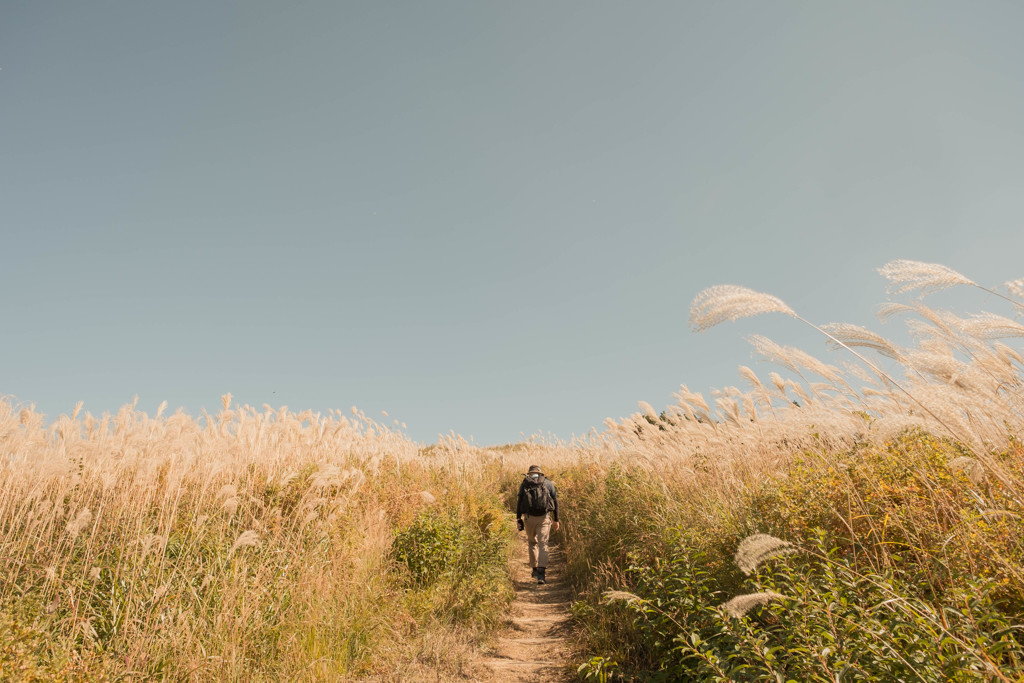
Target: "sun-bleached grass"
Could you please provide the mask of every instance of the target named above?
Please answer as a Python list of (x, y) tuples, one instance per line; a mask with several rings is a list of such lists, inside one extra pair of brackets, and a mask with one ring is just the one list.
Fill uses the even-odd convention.
[(716, 285), (700, 292), (691, 303), (690, 325), (697, 331), (703, 331), (726, 321), (733, 321), (743, 318), (764, 313), (775, 312), (796, 317), (795, 313), (787, 304), (777, 297), (741, 286), (731, 285)]
[(878, 269), (883, 276), (890, 281), (890, 292), (897, 294), (919, 290), (923, 293), (933, 292), (959, 285), (979, 286), (975, 282), (958, 272), (946, 266), (939, 264), (927, 263), (903, 259), (895, 259)]
[[(0, 638), (0, 671), (27, 652), (43, 673), (86, 677), (139, 675), (187, 680), (266, 679), (330, 680), (372, 675), (384, 680), (413, 679), (440, 666), (446, 676), (471, 675), (473, 649), (494, 625), (510, 582), (496, 580), (493, 564), (480, 570), (465, 551), (442, 578), (416, 576), (396, 558), (395, 541), (433, 532), (447, 542), (475, 534), (472, 548), (496, 547), (523, 472), (540, 463), (559, 487), (569, 580), (592, 605), (578, 608), (588, 647), (645, 662), (643, 633), (621, 611), (655, 604), (634, 589), (664, 579), (684, 593), (704, 580), (709, 586), (688, 609), (721, 611), (746, 624), (761, 610), (786, 609), (769, 585), (759, 586), (766, 560), (832, 557), (836, 567), (888, 600), (894, 593), (917, 610), (963, 607), (960, 597), (978, 598), (986, 580), (1003, 611), (1024, 607), (1024, 329), (1010, 311), (959, 316), (912, 299), (883, 305), (879, 317), (906, 324), (913, 342), (897, 345), (878, 332), (849, 324), (814, 325), (778, 298), (736, 286), (707, 289), (694, 300), (693, 327), (706, 331), (720, 322), (763, 313), (781, 313), (822, 331), (826, 344), (812, 353), (754, 334), (749, 341), (769, 371), (740, 367), (743, 388), (728, 386), (705, 395), (683, 386), (663, 410), (641, 401), (634, 415), (605, 421), (605, 432), (566, 442), (538, 437), (501, 447), (480, 447), (451, 432), (425, 448), (359, 412), (326, 414), (234, 405), (227, 395), (219, 412), (196, 419), (182, 413), (146, 415), (130, 404), (114, 415), (92, 416), (80, 407), (50, 422), (30, 407), (0, 401)], [(944, 267), (906, 262), (885, 271), (897, 290), (913, 293), (976, 283)], [(683, 615), (659, 607), (670, 629), (686, 621)], [(879, 582), (892, 573), (914, 577), (894, 587)], [(441, 567), (436, 556), (416, 566)]]
[(746, 576), (754, 573), (758, 566), (767, 560), (797, 552), (791, 543), (770, 535), (758, 533), (744, 538), (739, 544), (734, 559), (737, 566)]
[[(962, 316), (927, 306), (919, 300), (888, 302), (878, 313), (883, 320), (903, 320), (913, 342), (899, 346), (878, 332), (846, 323), (814, 325), (776, 297), (733, 286), (708, 288), (694, 299), (690, 322), (698, 332), (737, 318), (777, 311), (822, 332), (827, 346), (854, 359), (818, 357), (757, 335), (749, 339), (760, 358), (779, 369), (761, 375), (749, 366), (739, 368), (745, 387), (724, 387), (707, 397), (682, 386), (673, 403), (660, 411), (644, 402), (633, 416), (604, 422), (621, 456), (618, 467), (602, 469), (603, 483), (595, 486), (593, 466), (568, 473), (567, 514), (578, 518), (565, 532), (572, 578), (591, 601), (584, 620), (590, 651), (640, 667), (665, 665), (673, 656), (646, 650), (683, 623), (686, 633), (699, 628), (684, 615), (720, 605), (731, 596), (763, 595), (756, 541), (775, 539), (765, 547), (793, 554), (794, 562), (821, 562), (850, 584), (828, 588), (847, 599), (871, 588), (882, 600), (918, 607), (878, 619), (881, 630), (906, 618), (909, 629), (946, 631), (962, 659), (993, 673), (986, 634), (974, 646), (928, 610), (978, 610), (968, 618), (1015, 624), (1024, 610), (1024, 363), (1017, 300), (1007, 315), (989, 312)], [(895, 262), (883, 269), (897, 293), (928, 293), (960, 284), (990, 291), (949, 268), (914, 262)], [(595, 599), (606, 591), (624, 590), (638, 596), (624, 612)], [(825, 586), (814, 584), (796, 602), (807, 601)], [(895, 658), (900, 646), (892, 642), (878, 651)], [(941, 670), (939, 652), (921, 654)], [(1022, 664), (1017, 655), (1007, 655), (1006, 666)], [(626, 506), (624, 524), (615, 506)]]
[[(445, 615), (452, 601), (440, 592), (456, 586), (436, 586), (429, 600), (395, 588), (402, 579), (391, 548), (395, 533), (417, 515), (432, 508), (457, 510), (452, 523), (475, 525), (479, 519), (493, 519), (489, 475), (456, 438), (425, 452), (405, 436), (359, 412), (321, 414), (232, 405), (225, 395), (221, 412), (197, 420), (183, 413), (147, 415), (128, 404), (115, 415), (93, 416), (79, 408), (49, 423), (30, 407), (0, 400), (0, 573), (0, 613), (38, 640), (34, 662), (45, 675), (93, 678), (139, 675), (189, 680), (256, 678), (327, 680), (408, 666), (437, 649), (436, 642), (469, 642), (484, 634), (508, 595), (484, 583), (458, 587), (459, 596), (479, 601), (480, 614), (464, 620)], [(4, 653), (17, 642), (0, 635), (0, 672), (4, 672)]]
[(921, 296), (947, 288), (962, 285), (971, 286), (998, 297), (1014, 306), (1019, 310), (1024, 310), (1024, 303), (1021, 299), (1020, 292), (1016, 281), (1005, 282), (1004, 285), (1010, 293), (1009, 297), (993, 289), (981, 285), (962, 274), (942, 264), (928, 263), (896, 258), (877, 270), (890, 282), (889, 292), (899, 294), (919, 290)]
[(774, 600), (784, 599), (784, 596), (774, 591), (764, 591), (755, 593), (740, 595), (732, 598), (721, 606), (722, 608), (734, 618), (739, 619), (755, 608), (762, 606)]

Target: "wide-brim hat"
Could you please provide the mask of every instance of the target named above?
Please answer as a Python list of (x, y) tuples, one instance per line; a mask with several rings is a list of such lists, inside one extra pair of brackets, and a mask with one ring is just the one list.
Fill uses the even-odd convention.
[(528, 470), (527, 474), (543, 474), (543, 473), (540, 467), (536, 465), (531, 465)]

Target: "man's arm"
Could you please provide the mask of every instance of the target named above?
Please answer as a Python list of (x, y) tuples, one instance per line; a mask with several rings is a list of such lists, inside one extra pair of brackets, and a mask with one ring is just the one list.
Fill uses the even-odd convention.
[(516, 518), (521, 519), (522, 515), (526, 512), (525, 507), (526, 504), (524, 495), (525, 481), (520, 484), (518, 495), (516, 513)]
[(554, 504), (554, 508), (552, 513), (553, 517), (553, 522), (557, 524), (559, 520), (558, 513), (558, 502), (556, 489), (554, 484), (548, 480), (547, 482), (552, 500)]

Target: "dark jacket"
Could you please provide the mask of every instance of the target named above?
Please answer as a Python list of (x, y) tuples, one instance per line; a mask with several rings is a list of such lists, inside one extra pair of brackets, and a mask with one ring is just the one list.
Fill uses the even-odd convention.
[[(527, 500), (525, 490), (527, 483), (525, 478), (519, 488), (516, 514), (517, 520), (525, 514), (529, 514), (527, 507)], [(543, 484), (548, 490), (553, 503), (552, 520), (558, 523), (558, 502), (556, 490), (554, 485), (550, 480), (545, 479)]]

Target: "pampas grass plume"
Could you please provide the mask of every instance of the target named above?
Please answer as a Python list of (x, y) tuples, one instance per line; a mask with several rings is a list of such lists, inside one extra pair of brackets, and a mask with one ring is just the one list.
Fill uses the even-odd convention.
[(233, 555), (238, 549), (246, 547), (255, 546), (259, 545), (259, 534), (254, 530), (248, 530), (239, 535), (229, 552), (229, 557)]
[(941, 264), (927, 263), (902, 259), (897, 259), (887, 263), (877, 271), (890, 281), (889, 292), (896, 294), (920, 290), (922, 295), (959, 285), (978, 285), (976, 283), (960, 273)]
[(951, 470), (962, 472), (972, 483), (977, 485), (982, 483), (985, 479), (984, 467), (977, 459), (966, 456), (960, 456), (950, 461), (949, 466)]
[(733, 285), (716, 285), (699, 292), (690, 305), (690, 325), (696, 331), (704, 331), (724, 321), (734, 321), (741, 318), (771, 312), (777, 312), (796, 317), (795, 312), (779, 298), (744, 287)]
[(1021, 279), (1005, 282), (1004, 285), (1009, 292), (1014, 296), (1024, 299), (1024, 278)]
[(990, 313), (981, 313), (959, 321), (959, 328), (968, 335), (982, 339), (994, 339), (1012, 337), (1024, 337), (1024, 325), (1007, 317)]
[(827, 345), (832, 348), (840, 348), (840, 342), (851, 347), (856, 346), (869, 348), (886, 357), (898, 360), (902, 355), (894, 344), (877, 333), (857, 325), (846, 323), (831, 323), (821, 327), (835, 339), (826, 341)]
[(755, 534), (743, 539), (739, 545), (734, 558), (737, 565), (747, 576), (754, 573), (759, 565), (766, 560), (797, 552), (791, 543), (767, 534)]
[(92, 512), (87, 508), (83, 508), (78, 514), (73, 521), (68, 524), (66, 529), (69, 536), (73, 539), (80, 533), (82, 529), (89, 525), (92, 519)]
[(746, 615), (750, 610), (768, 603), (769, 601), (784, 599), (784, 595), (771, 591), (740, 595), (733, 598), (722, 605), (722, 608), (734, 618), (739, 619)]
[(603, 593), (604, 600), (608, 603), (622, 601), (627, 603), (640, 602), (644, 600), (639, 596), (629, 592), (618, 590), (608, 590)]
[(151, 550), (153, 550), (158, 552), (161, 551), (164, 544), (164, 539), (162, 536), (155, 534), (148, 534), (140, 539), (140, 543), (142, 547), (141, 553), (144, 558)]

